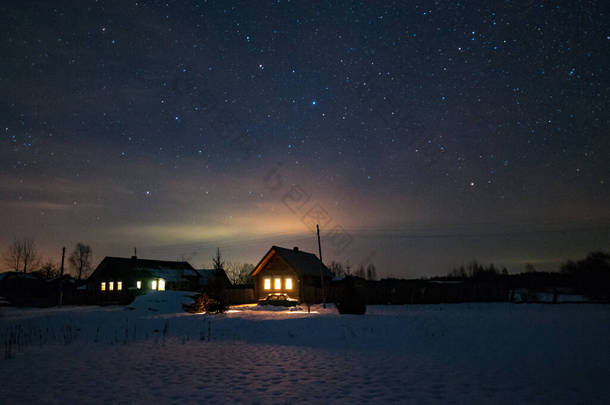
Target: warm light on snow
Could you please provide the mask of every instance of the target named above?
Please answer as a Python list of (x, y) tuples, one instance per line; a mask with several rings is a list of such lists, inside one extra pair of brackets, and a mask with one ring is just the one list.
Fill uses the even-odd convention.
[[(187, 402), (226, 403), (247, 402), (252, 398), (262, 403), (443, 403), (447, 402), (508, 404), (515, 403), (610, 403), (606, 380), (607, 360), (610, 353), (606, 334), (609, 309), (607, 305), (516, 305), (509, 303), (367, 306), (366, 316), (339, 315), (334, 304), (305, 306), (293, 308), (248, 304), (232, 306), (224, 315), (192, 315), (184, 312), (182, 304), (192, 302), (193, 293), (169, 290), (161, 294), (142, 294), (126, 306), (65, 306), (61, 308), (33, 308), (3, 307), (0, 319), (0, 336), (8, 330), (22, 330), (27, 339), (17, 340), (22, 349), (3, 347), (4, 356), (11, 355), (0, 367), (0, 403), (64, 402), (77, 404), (85, 395), (105, 403), (124, 402)], [(120, 378), (109, 378), (125, 360), (131, 366), (122, 368)], [(179, 375), (179, 384), (167, 384), (168, 375)], [(244, 382), (238, 390), (232, 389), (237, 381)], [(25, 374), (39, 385), (23, 380)], [(79, 390), (70, 389), (79, 379)], [(211, 381), (206, 374), (215, 375)]]

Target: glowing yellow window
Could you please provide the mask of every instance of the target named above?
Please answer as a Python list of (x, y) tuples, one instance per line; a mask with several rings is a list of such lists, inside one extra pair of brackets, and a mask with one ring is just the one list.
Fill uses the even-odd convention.
[(285, 281), (285, 289), (288, 290), (292, 290), (293, 286), (292, 278), (286, 278)]
[(106, 284), (105, 282), (101, 282), (101, 291), (106, 291)]
[(164, 291), (165, 289), (165, 280), (161, 278), (159, 278), (158, 283), (158, 290), (160, 291)]
[(281, 288), (281, 278), (275, 278), (274, 281), (274, 289), (276, 290), (280, 290)]
[(157, 290), (157, 280), (153, 280), (152, 283), (152, 290)]
[(117, 284), (117, 289), (118, 291), (122, 290), (122, 281), (118, 281)]
[(112, 282), (109, 282), (109, 289), (110, 291), (114, 290), (114, 282), (110, 281)]
[(271, 279), (269, 278), (265, 278), (264, 281), (264, 289), (266, 290), (270, 290), (271, 288)]
[(141, 289), (141, 281), (137, 281), (136, 284), (137, 289)]

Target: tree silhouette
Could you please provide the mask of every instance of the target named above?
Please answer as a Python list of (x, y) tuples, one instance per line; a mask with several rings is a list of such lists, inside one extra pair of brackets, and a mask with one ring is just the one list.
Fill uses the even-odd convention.
[(221, 252), (219, 248), (217, 248), (216, 254), (212, 259), (213, 268), (216, 270), (223, 270), (224, 268), (225, 263), (222, 259)]
[(90, 246), (79, 242), (75, 247), (68, 260), (71, 265), (74, 269), (77, 275), (77, 279), (81, 280), (83, 275), (87, 276), (91, 269), (91, 263), (92, 251)]
[(249, 274), (254, 269), (254, 265), (249, 263), (229, 262), (225, 262), (225, 272), (232, 284), (237, 285), (249, 285), (253, 284), (253, 281)]
[(375, 265), (371, 263), (367, 266), (366, 271), (368, 280), (374, 280), (377, 278), (376, 269)]
[(33, 239), (23, 238), (25, 239), (14, 239), (3, 256), (5, 262), (10, 269), (14, 271), (23, 271), (24, 275), (28, 270), (37, 265), (40, 260), (35, 243)]

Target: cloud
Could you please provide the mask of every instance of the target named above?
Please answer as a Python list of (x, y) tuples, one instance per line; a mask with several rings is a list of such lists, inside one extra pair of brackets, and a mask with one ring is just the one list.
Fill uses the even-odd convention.
[(151, 243), (172, 244), (194, 242), (204, 242), (243, 239), (250, 239), (254, 237), (261, 237), (279, 235), (296, 235), (308, 233), (307, 229), (298, 219), (288, 215), (259, 215), (255, 217), (249, 216), (239, 216), (226, 219), (222, 221), (210, 221), (206, 224), (192, 224), (163, 222), (152, 224), (141, 224), (113, 227), (108, 232), (121, 234), (125, 237), (143, 239)]
[(77, 208), (100, 208), (101, 206), (97, 204), (82, 203), (60, 203), (49, 201), (25, 201), (0, 201), (0, 205), (4, 208), (32, 210), (53, 211), (58, 211), (69, 210)]

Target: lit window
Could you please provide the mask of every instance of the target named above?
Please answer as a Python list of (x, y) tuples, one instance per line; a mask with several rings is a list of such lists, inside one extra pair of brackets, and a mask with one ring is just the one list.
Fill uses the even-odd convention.
[(117, 284), (117, 289), (118, 291), (122, 290), (122, 281), (118, 281)]
[(158, 290), (160, 291), (164, 291), (165, 289), (165, 280), (161, 278), (158, 281)]
[(288, 290), (292, 290), (293, 286), (292, 278), (286, 278), (285, 281), (285, 289)]
[(274, 289), (276, 290), (280, 290), (281, 288), (281, 278), (275, 278), (274, 281)]
[(264, 281), (264, 289), (266, 290), (270, 290), (271, 288), (271, 279), (269, 278), (265, 278)]
[(109, 282), (109, 289), (110, 291), (114, 290), (114, 282), (110, 281), (112, 282)]
[(157, 288), (157, 280), (153, 280), (152, 283), (152, 290), (156, 290)]
[(141, 281), (137, 281), (136, 284), (137, 289), (141, 289)]
[(101, 282), (101, 291), (106, 291), (106, 284), (105, 282)]

